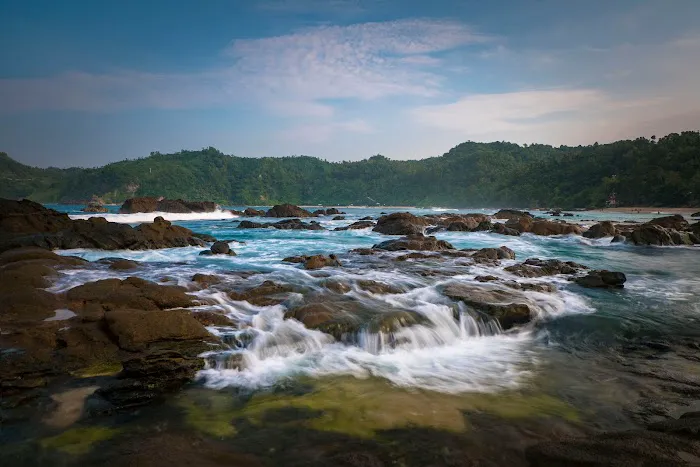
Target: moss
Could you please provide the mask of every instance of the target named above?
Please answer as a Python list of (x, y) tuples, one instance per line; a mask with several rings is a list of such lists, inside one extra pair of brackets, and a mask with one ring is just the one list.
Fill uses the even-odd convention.
[(236, 430), (232, 423), (235, 413), (233, 406), (233, 400), (231, 396), (225, 393), (220, 393), (210, 392), (208, 398), (201, 400), (193, 400), (184, 396), (177, 400), (177, 406), (184, 411), (185, 421), (188, 425), (204, 433), (214, 437), (220, 438), (232, 436), (236, 434)]
[(81, 455), (90, 451), (94, 444), (111, 438), (118, 434), (120, 430), (112, 428), (95, 426), (97, 427), (85, 427), (68, 430), (58, 435), (41, 440), (40, 444), (45, 449), (52, 449), (73, 455)]
[(318, 418), (295, 421), (317, 430), (338, 432), (355, 436), (370, 437), (380, 430), (404, 427), (424, 427), (456, 432), (466, 431), (469, 427), (469, 412), (484, 412), (504, 418), (555, 417), (575, 422), (579, 417), (574, 409), (562, 401), (547, 395), (510, 392), (497, 394), (472, 394), (453, 395), (417, 390), (410, 390), (394, 387), (384, 380), (374, 379), (337, 378), (316, 383), (314, 391), (300, 396), (281, 396), (277, 394), (256, 395), (239, 413), (253, 423), (261, 424), (267, 411), (292, 407), (322, 412)]
[(117, 374), (123, 370), (123, 368), (120, 362), (99, 362), (84, 368), (75, 371), (71, 373), (74, 377), (85, 378), (101, 376), (111, 376)]

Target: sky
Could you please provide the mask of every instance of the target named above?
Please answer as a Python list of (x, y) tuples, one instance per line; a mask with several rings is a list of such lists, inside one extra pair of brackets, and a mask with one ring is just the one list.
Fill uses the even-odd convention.
[(700, 0), (665, 0), (428, 0), (129, 0), (96, 2), (91, 0), (0, 0), (0, 149), (21, 162), (38, 166), (98, 166), (123, 159), (213, 146), (228, 154), (250, 157), (309, 155), (333, 161), (360, 160), (378, 153), (394, 159), (414, 159), (437, 156), (464, 141), (508, 141), (524, 144), (577, 145), (700, 129)]

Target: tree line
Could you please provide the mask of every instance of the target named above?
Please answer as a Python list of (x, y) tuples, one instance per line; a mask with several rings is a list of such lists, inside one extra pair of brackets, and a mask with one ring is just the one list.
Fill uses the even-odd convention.
[(212, 147), (196, 151), (185, 150), (172, 154), (151, 153), (149, 157), (112, 163), (98, 168), (74, 168), (66, 169), (29, 167), (14, 160), (0, 152), (0, 197), (32, 199), (41, 202), (70, 202), (88, 200), (95, 194), (108, 202), (120, 202), (132, 196), (160, 196), (193, 200), (209, 200), (231, 205), (268, 205), (279, 203), (342, 205), (401, 205), (467, 207), (551, 207), (572, 208), (603, 207), (614, 192), (619, 205), (694, 206), (700, 204), (700, 131), (668, 134), (658, 140), (654, 137), (583, 146), (520, 145), (506, 142), (479, 143), (470, 141), (458, 145), (442, 156), (411, 161), (393, 160), (377, 155), (361, 161), (330, 162), (306, 156), (271, 158), (248, 158), (226, 155)]

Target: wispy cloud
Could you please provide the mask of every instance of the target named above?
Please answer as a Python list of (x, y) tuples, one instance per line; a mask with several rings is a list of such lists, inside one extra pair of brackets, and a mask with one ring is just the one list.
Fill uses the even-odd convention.
[(375, 130), (365, 121), (361, 119), (354, 119), (352, 120), (325, 123), (321, 122), (311, 123), (300, 125), (296, 125), (290, 128), (280, 131), (278, 135), (280, 140), (302, 145), (314, 145), (327, 142), (333, 138), (337, 133), (370, 134)]

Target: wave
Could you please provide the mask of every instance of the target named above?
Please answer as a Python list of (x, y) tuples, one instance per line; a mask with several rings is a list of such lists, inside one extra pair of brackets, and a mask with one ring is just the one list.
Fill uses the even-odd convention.
[(104, 213), (100, 213), (77, 215), (70, 215), (69, 217), (74, 220), (81, 219), (88, 219), (92, 217), (103, 217), (111, 222), (133, 224), (148, 222), (152, 222), (154, 218), (159, 216), (170, 221), (186, 221), (209, 220), (221, 220), (238, 218), (239, 216), (233, 214), (229, 211), (222, 210), (218, 210), (213, 212), (195, 213), (181, 213), (159, 212), (124, 214)]
[(460, 209), (452, 208), (446, 208), (436, 207), (432, 207), (431, 210), (437, 212), (446, 212), (453, 211), (457, 211)]

